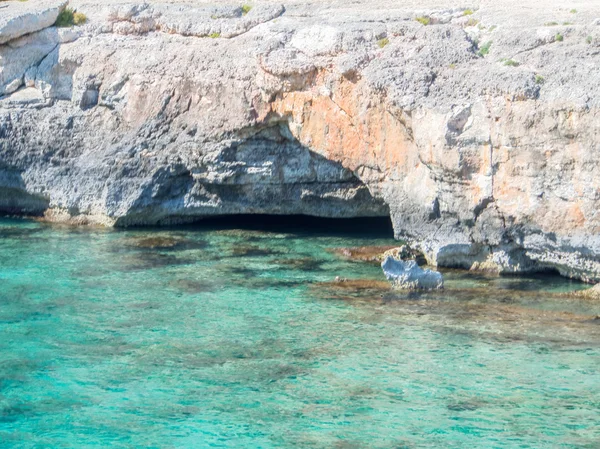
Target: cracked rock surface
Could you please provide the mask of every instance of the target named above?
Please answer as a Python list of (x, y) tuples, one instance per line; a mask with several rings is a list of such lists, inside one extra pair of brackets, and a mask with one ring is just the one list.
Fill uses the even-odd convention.
[(444, 1), (256, 1), (249, 10), (242, 3), (196, 1), (131, 3), (115, 0), (79, 0), (69, 4), (89, 17), (86, 25), (59, 30), (51, 26), (63, 2), (0, 2), (0, 209), (9, 213), (42, 214), (49, 220), (122, 226), (184, 222), (212, 215), (247, 213), (306, 214), (335, 217), (391, 215), (396, 234), (421, 250), (432, 265), (513, 273), (549, 270), (590, 282), (600, 282), (600, 90), (600, 6), (594, 1), (567, 2), (550, 0), (542, 7), (534, 1), (459, 1), (450, 9)]
[(67, 4), (67, 0), (38, 0), (30, 2), (23, 2), (19, 5), (13, 2), (0, 4), (0, 45), (20, 37), (43, 29), (52, 26), (55, 22), (59, 13)]

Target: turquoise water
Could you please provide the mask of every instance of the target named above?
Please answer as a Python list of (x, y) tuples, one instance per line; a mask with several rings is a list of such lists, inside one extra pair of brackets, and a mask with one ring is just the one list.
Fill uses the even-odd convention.
[[(287, 228), (266, 231), (221, 229), (221, 225), (162, 230), (121, 231), (62, 227), (5, 219), (0, 221), (0, 448), (475, 448), (600, 448), (600, 319), (600, 303), (580, 300), (561, 294), (584, 286), (558, 278), (495, 278), (448, 271), (445, 293), (401, 294), (390, 291), (382, 281), (366, 285), (355, 280), (384, 280), (378, 265), (350, 261), (333, 253), (330, 248), (393, 244), (383, 236), (346, 233), (309, 233)], [(347, 278), (349, 282), (331, 283), (336, 276)]]

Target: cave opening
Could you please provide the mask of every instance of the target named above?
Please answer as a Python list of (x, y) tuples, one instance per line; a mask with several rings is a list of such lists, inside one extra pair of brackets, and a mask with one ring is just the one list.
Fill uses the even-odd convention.
[(185, 226), (187, 229), (204, 230), (230, 230), (234, 229), (282, 233), (290, 233), (298, 235), (315, 236), (357, 236), (371, 238), (395, 238), (390, 216), (339, 218), (330, 218), (306, 215), (281, 215), (259, 214), (239, 214), (237, 215), (225, 215), (207, 218)]

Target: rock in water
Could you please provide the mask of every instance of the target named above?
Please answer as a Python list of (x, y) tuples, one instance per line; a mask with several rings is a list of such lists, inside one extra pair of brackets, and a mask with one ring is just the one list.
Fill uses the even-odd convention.
[(577, 292), (576, 295), (577, 296), (584, 298), (597, 300), (600, 299), (600, 284), (596, 284), (594, 287), (584, 290)]
[(415, 260), (403, 261), (387, 256), (381, 265), (386, 277), (396, 288), (407, 289), (425, 289), (427, 290), (443, 288), (443, 278), (441, 273), (427, 269), (420, 268)]

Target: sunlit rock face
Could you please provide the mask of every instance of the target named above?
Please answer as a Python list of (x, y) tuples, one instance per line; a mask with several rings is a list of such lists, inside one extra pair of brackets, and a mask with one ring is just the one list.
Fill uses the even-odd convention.
[[(599, 82), (600, 8), (590, 2), (572, 13), (558, 2), (519, 13), (507, 1), (498, 6), (473, 2), (448, 10), (441, 2), (429, 1), (417, 11), (388, 2), (255, 2), (250, 12), (233, 3), (195, 4), (160, 2), (133, 5), (89, 0), (71, 4), (89, 17), (86, 26), (58, 30), (39, 19), (24, 38), (11, 35), (0, 51), (0, 157), (1, 208), (15, 212), (44, 214), (51, 220), (124, 226), (181, 222), (219, 214), (252, 213), (301, 214), (338, 217), (391, 215), (397, 237), (407, 240), (434, 265), (512, 273), (550, 269), (591, 282), (600, 281), (600, 176), (600, 145)], [(11, 17), (19, 16), (20, 3), (7, 4)], [(0, 37), (8, 35), (0, 21)], [(429, 18), (428, 26), (414, 19)]]

